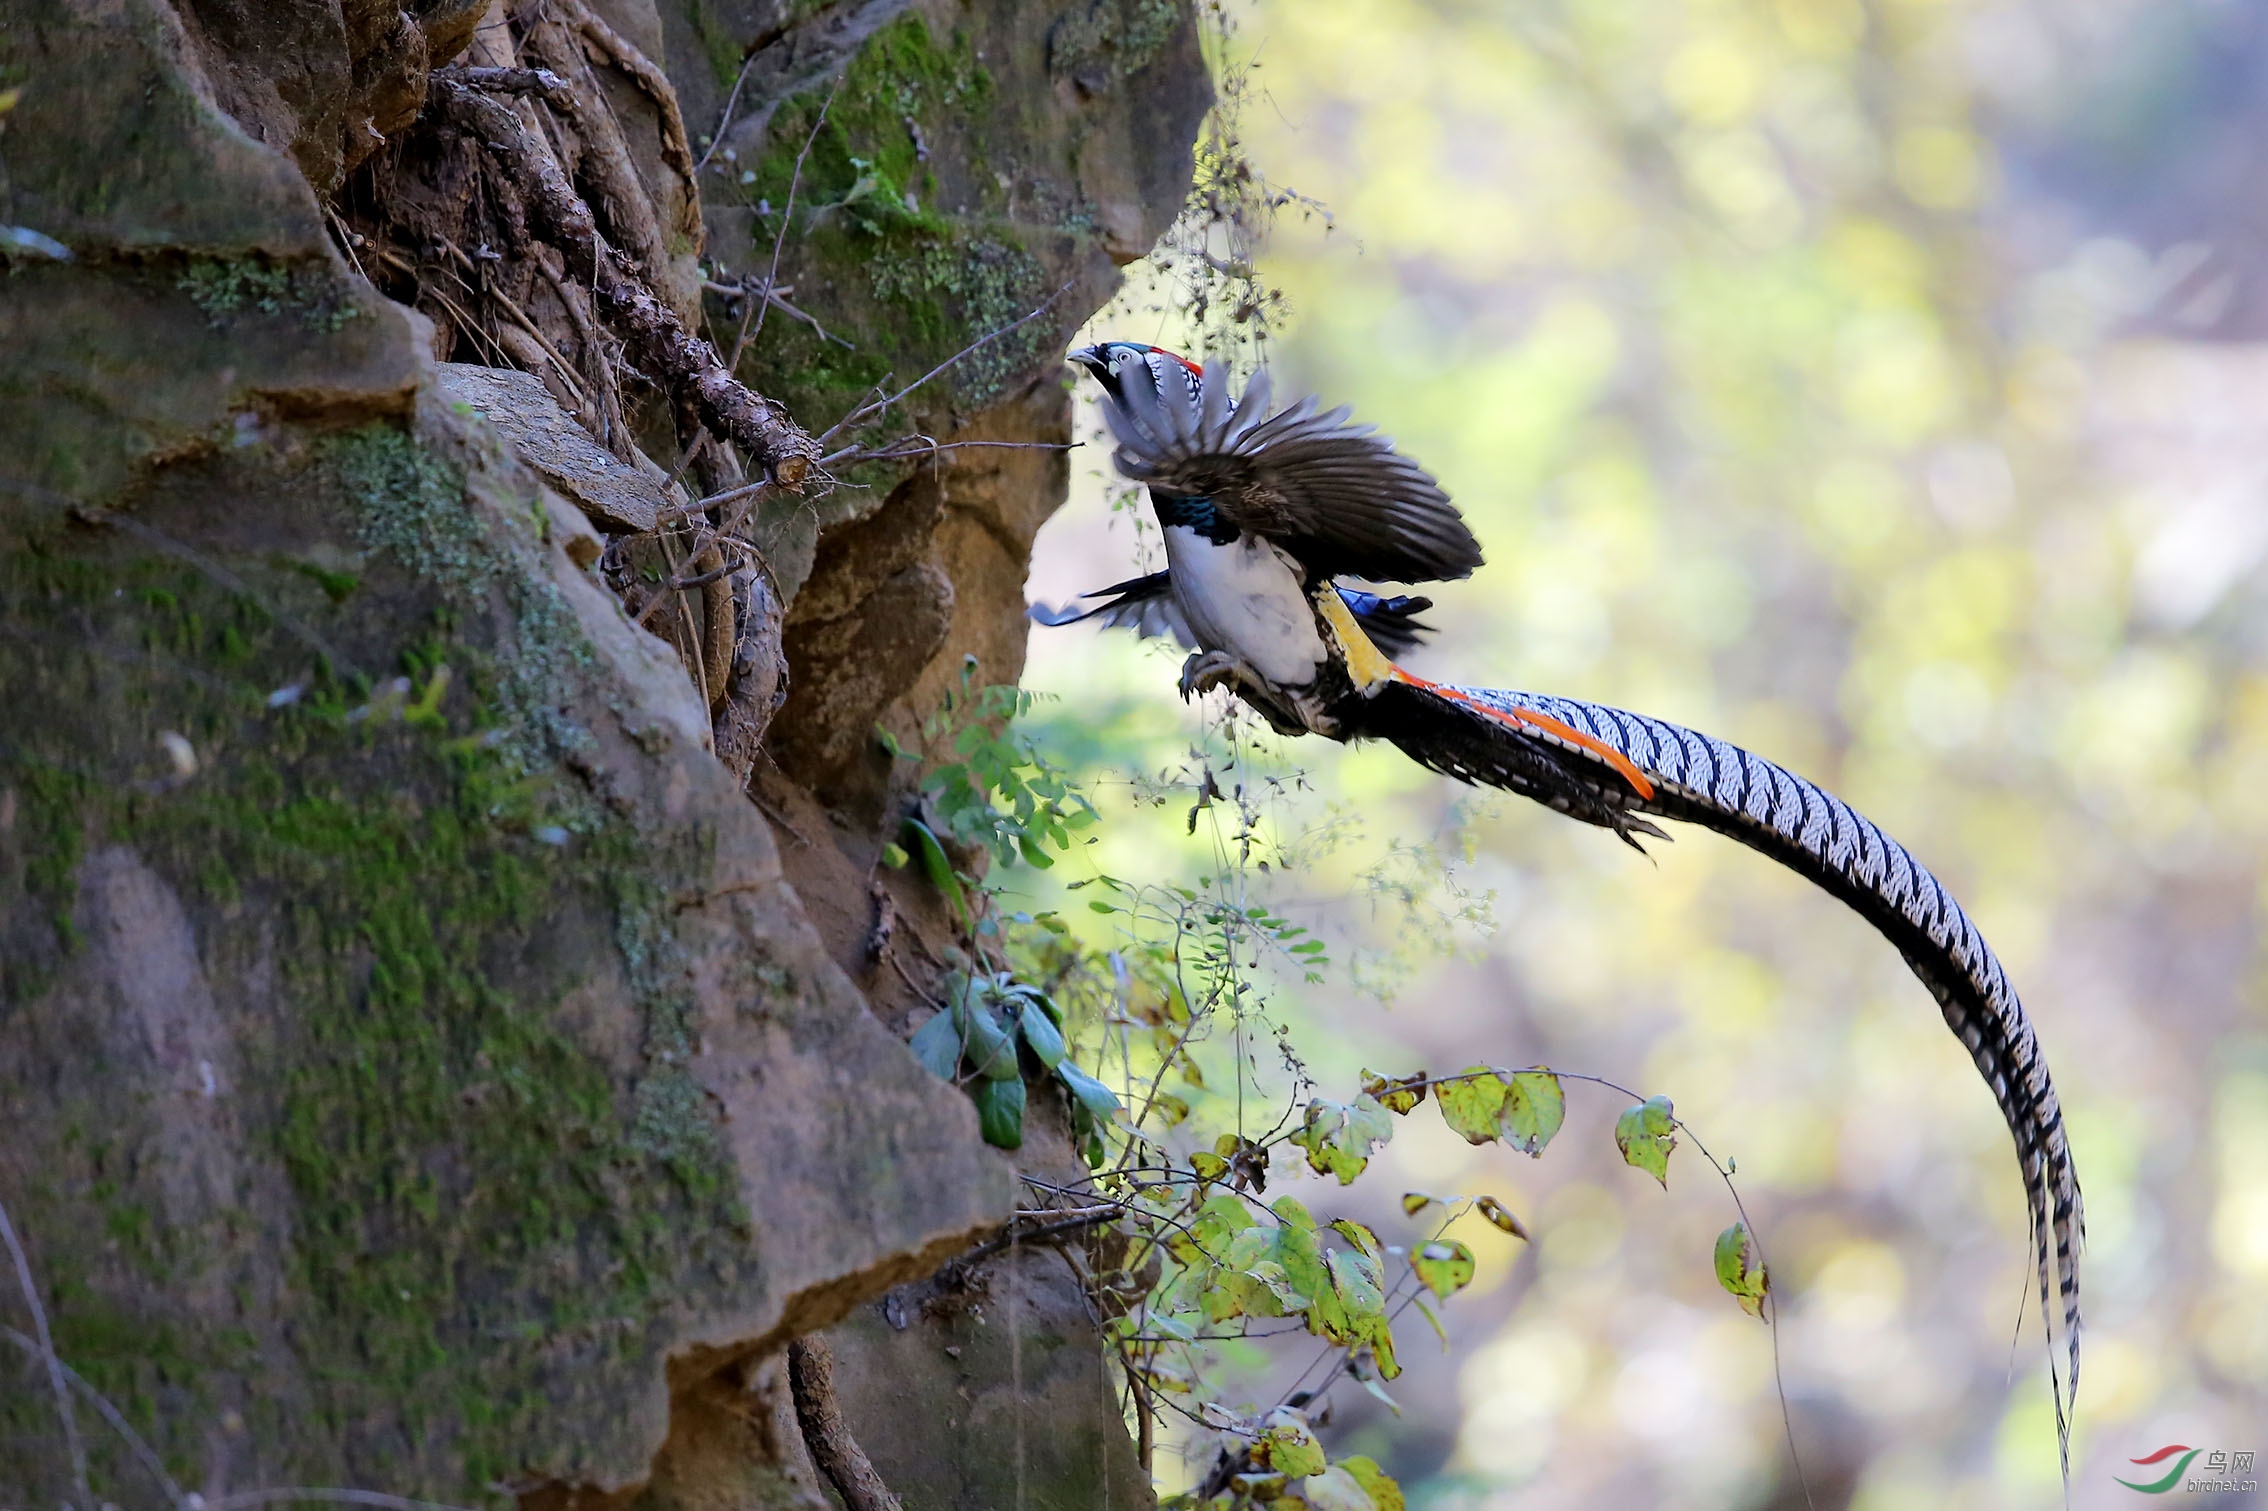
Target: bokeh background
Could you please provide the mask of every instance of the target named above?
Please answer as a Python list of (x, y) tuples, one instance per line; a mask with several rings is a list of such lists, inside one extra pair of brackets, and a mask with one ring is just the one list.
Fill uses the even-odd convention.
[[(1728, 736), (1834, 788), (1920, 853), (1963, 899), (2020, 984), (2057, 1076), (2088, 1201), (2086, 1370), (2074, 1447), (2073, 1504), (2127, 1504), (2113, 1476), (2164, 1443), (2268, 1452), (2268, 1033), (2260, 939), (2268, 818), (2268, 7), (2221, 0), (1265, 0), (1236, 12), (1232, 56), (1253, 66), (1240, 137), (1256, 169), (1328, 211), (1285, 208), (1259, 266), (1289, 300), (1270, 352), (1280, 383), (1351, 403), (1439, 474), (1484, 539), (1489, 565), (1441, 590), (1425, 673), (1609, 701)], [(1351, 1096), (1357, 1072), (1544, 1062), (1665, 1094), (1738, 1176), (1775, 1270), (1786, 1398), (1817, 1505), (2048, 1507), (2062, 1502), (2015, 1160), (1994, 1105), (1920, 984), (1856, 918), (1754, 855), (1695, 831), (1641, 859), (1602, 833), (1423, 774), (1392, 753), (1306, 741), (1247, 749), (1242, 767), (1286, 851), (1255, 885), (1336, 941), (1323, 985), (1276, 980), (1268, 1008), (1332, 1094)], [(1301, 1199), (1408, 1239), (1399, 1191), (1495, 1192), (1523, 1215), (1533, 1244), (1470, 1224), (1481, 1277), (1446, 1308), (1450, 1346), (1406, 1321), (1398, 1414), (1342, 1384), (1326, 1441), (1381, 1458), (1423, 1507), (1798, 1506), (1766, 1332), (1714, 1286), (1708, 1244), (1732, 1216), (1722, 1185), (1682, 1149), (1666, 1194), (1615, 1158), (1612, 1094), (1571, 1086), (1569, 1127), (1540, 1161), (1462, 1143), (1421, 1110), (1354, 1189), (1293, 1181)], [(1218, 713), (1173, 698), (1178, 653), (1082, 627), (1035, 632), (1025, 685), (1058, 696), (1037, 719), (1049, 747), (1102, 784), (1111, 813), (1100, 843), (1033, 885), (1038, 901), (1096, 867), (1139, 879), (1217, 874), (1223, 833), (1119, 779), (1177, 773)], [(1043, 534), (1030, 596), (1055, 603), (1146, 566), (1139, 511), (1114, 510), (1101, 447), (1082, 452), (1074, 501)], [(1310, 1357), (1291, 1346), (1230, 1356), (1232, 1387), (1259, 1401)], [(1177, 327), (1137, 288), (1097, 333), (1172, 340)], [(1287, 1077), (1258, 1055), (1247, 1118)]]

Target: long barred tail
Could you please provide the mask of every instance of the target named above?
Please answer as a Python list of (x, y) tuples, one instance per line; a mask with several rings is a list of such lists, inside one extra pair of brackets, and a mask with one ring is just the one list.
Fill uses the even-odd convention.
[[(2075, 1406), (2080, 1364), (2079, 1248), (2084, 1238), (2081, 1194), (2054, 1085), (2027, 1015), (1998, 958), (1948, 890), (1901, 845), (1832, 794), (1731, 744), (1662, 721), (1564, 698), (1411, 681), (1382, 688), (1351, 735), (1384, 737), (1422, 764), (1462, 779), (1511, 790), (1622, 834), (1659, 833), (1642, 814), (1694, 823), (1733, 838), (1806, 876), (1856, 910), (1893, 944), (1932, 993), (1996, 1097), (2017, 1147), (2026, 1189), (2044, 1324), (2052, 1326), (2050, 1261), (2062, 1304), (2070, 1396)], [(2051, 1356), (2051, 1376), (2067, 1483), (2069, 1430)]]

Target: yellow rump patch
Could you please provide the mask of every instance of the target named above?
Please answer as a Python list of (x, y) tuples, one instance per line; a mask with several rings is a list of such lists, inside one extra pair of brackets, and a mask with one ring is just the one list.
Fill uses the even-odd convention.
[(1376, 647), (1359, 625), (1334, 585), (1326, 583), (1316, 597), (1316, 603), (1345, 660), (1350, 677), (1358, 691), (1369, 694), (1391, 681), (1396, 670), (1394, 663)]

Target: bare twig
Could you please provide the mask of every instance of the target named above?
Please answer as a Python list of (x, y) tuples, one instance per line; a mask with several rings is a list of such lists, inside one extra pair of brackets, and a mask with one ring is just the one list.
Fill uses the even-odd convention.
[(4, 1206), (0, 1204), (0, 1237), (11, 1255), (23, 1298), (34, 1322), (38, 1355), (44, 1363), (62, 1426), (78, 1501), (75, 1511), (96, 1511), (91, 1491), (85, 1447), (80, 1436), (62, 1362), (55, 1351), (47, 1317), (26, 1255)]
[[(946, 1010), (945, 1005), (920, 985), (907, 970), (895, 953), (887, 957), (901, 979), (917, 998), (941, 1011)], [(919, 945), (923, 945), (918, 932), (909, 930), (909, 936)]]
[[(66, 1363), (57, 1359), (57, 1363), (70, 1385), (79, 1391), (123, 1440), (136, 1460), (161, 1488), (172, 1506), (179, 1508), (186, 1505), (185, 1494), (167, 1472), (161, 1459), (111, 1402)], [(26, 1353), (40, 1358), (43, 1352), (37, 1340), (12, 1328), (0, 1327), (0, 1334)]]
[(1136, 1406), (1138, 1426), (1137, 1453), (1139, 1466), (1146, 1475), (1153, 1471), (1156, 1413), (1153, 1395), (1146, 1377), (1122, 1356), (1124, 1374)]
[(732, 284), (704, 278), (704, 287), (735, 297), (744, 298), (760, 296), (764, 302), (809, 325), (822, 339), (836, 343), (849, 350), (857, 350), (856, 345), (839, 335), (828, 332), (816, 318), (792, 304), (783, 296), (793, 288), (776, 290), (764, 285), (751, 290), (746, 279)]
[(812, 848), (812, 843), (788, 817), (755, 791), (752, 784), (747, 792), (751, 802), (773, 822), (783, 828), (805, 849)]
[[(707, 585), (729, 575), (740, 567), (738, 562), (725, 562), (715, 567), (700, 571), (693, 576), (674, 578), (670, 586), (679, 591), (686, 591)], [(713, 549), (717, 542), (710, 542)]]
[(869, 415), (885, 411), (977, 351), (1035, 319), (1052, 307), (1074, 284), (1067, 282), (1031, 311), (1016, 320), (977, 339), (911, 384), (884, 399), (864, 405), (839, 420), (817, 439), (821, 447), (844, 429)]
[(452, 1505), (397, 1496), (379, 1492), (350, 1489), (290, 1487), (244, 1491), (204, 1501), (204, 1511), (228, 1511), (287, 1502), (315, 1502), (375, 1507), (385, 1511), (463, 1511)]
[(540, 230), (570, 258), (577, 277), (586, 279), (603, 313), (626, 340), (635, 363), (675, 395), (690, 401), (707, 426), (733, 441), (775, 481), (791, 489), (799, 487), (820, 448), (774, 405), (735, 380), (710, 344), (687, 332), (669, 307), (628, 271), (597, 231), (589, 209), (548, 156), (537, 151), (519, 117), (495, 99), (436, 74), (434, 96), (446, 116), (485, 144), (526, 197)]
[(736, 371), (741, 353), (748, 341), (760, 335), (771, 300), (768, 291), (776, 286), (784, 243), (791, 225), (800, 176), (809, 152), (823, 129), (844, 77), (838, 75), (794, 163), (768, 270), (763, 283), (768, 298), (755, 308), (753, 330), (744, 311), (741, 335), (736, 341), (729, 366)]
[(902, 1511), (902, 1504), (881, 1478), (843, 1420), (833, 1387), (831, 1350), (823, 1336), (812, 1334), (795, 1340), (789, 1347), (790, 1381), (799, 1423), (815, 1464), (841, 1496), (847, 1511)]
[(923, 457), (963, 449), (1007, 449), (1061, 451), (1079, 448), (1083, 443), (1015, 442), (981, 440), (940, 443), (927, 436), (905, 437), (885, 448), (847, 447), (823, 456), (818, 463), (822, 468)]
[[(544, 334), (522, 307), (499, 287), (490, 285), (484, 291), (538, 347), (559, 373), (579, 404), (588, 405), (591, 401), (575, 368)], [(443, 236), (439, 242), (466, 271), (475, 271), (472, 259), (454, 242)]]
[(353, 267), (358, 276), (369, 282), (369, 275), (363, 267), (356, 249), (362, 238), (349, 228), (334, 209), (326, 204), (324, 211), (327, 223), (332, 230), (335, 242)]
[(1039, 1214), (1019, 1213), (1000, 1233), (947, 1263), (946, 1270), (967, 1270), (991, 1255), (1014, 1245), (1036, 1243), (1078, 1232), (1113, 1221), (1124, 1215), (1124, 1210), (1115, 1204), (1087, 1209), (1067, 1216), (1064, 1220), (1035, 1227), (1020, 1227), (1023, 1218)]
[(758, 54), (752, 50), (744, 58), (724, 105), (716, 128), (709, 138), (709, 145), (704, 149), (695, 165), (696, 172), (706, 167), (724, 139), (746, 81)]
[(662, 524), (700, 514), (704, 514), (717, 507), (752, 497), (771, 484), (759, 482), (733, 488), (679, 505), (675, 505), (657, 512), (656, 523)]

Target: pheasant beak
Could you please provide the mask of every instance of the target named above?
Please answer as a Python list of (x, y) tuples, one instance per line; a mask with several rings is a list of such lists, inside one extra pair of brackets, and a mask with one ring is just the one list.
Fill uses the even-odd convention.
[(1082, 368), (1099, 380), (1106, 380), (1111, 370), (1107, 354), (1099, 344), (1074, 350), (1068, 354), (1067, 361)]

